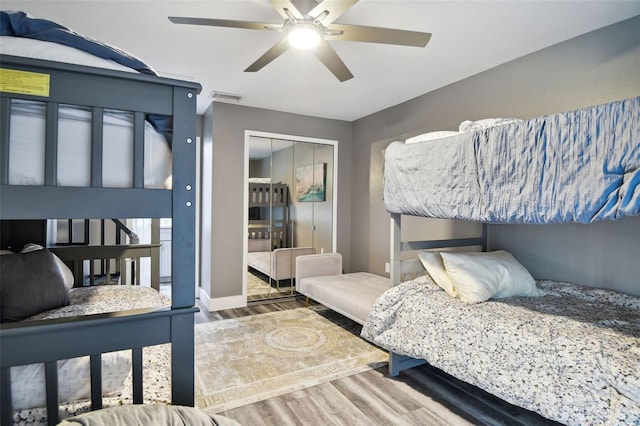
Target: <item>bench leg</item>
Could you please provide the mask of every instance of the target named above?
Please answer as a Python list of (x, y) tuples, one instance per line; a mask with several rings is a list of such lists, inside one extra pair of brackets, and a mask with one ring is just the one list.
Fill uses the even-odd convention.
[(305, 306), (305, 308), (308, 307), (309, 301), (309, 297), (306, 297), (304, 308)]

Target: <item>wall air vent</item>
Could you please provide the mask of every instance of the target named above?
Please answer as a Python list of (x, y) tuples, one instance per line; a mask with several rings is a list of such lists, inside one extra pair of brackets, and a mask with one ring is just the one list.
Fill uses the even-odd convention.
[(239, 101), (243, 98), (239, 95), (228, 93), (214, 91), (210, 93), (210, 97), (215, 101), (240, 102)]

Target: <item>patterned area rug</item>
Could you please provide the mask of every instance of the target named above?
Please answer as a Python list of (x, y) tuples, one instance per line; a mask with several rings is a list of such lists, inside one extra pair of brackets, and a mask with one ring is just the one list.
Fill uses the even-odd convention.
[(282, 281), (279, 289), (276, 285), (271, 286), (267, 283), (268, 277), (260, 272), (249, 269), (247, 273), (247, 295), (249, 301), (256, 300), (269, 299), (275, 297), (292, 296), (293, 289), (285, 282), (289, 280)]
[(259, 277), (250, 270), (247, 273), (247, 296), (268, 295), (275, 290), (260, 277)]
[(357, 336), (359, 325), (323, 307), (315, 307), (273, 312), (236, 319), (230, 319), (195, 325), (196, 341), (195, 351), (196, 363), (196, 405), (209, 414), (220, 412), (382, 366), (388, 362), (388, 354)]

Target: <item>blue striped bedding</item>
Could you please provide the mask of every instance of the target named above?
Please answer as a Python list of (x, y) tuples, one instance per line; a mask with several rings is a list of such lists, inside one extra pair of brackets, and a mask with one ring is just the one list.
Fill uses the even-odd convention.
[(515, 223), (538, 224), (574, 222), (584, 223), (640, 215), (640, 97), (541, 117), (430, 141), (410, 144), (395, 141), (385, 149), (384, 202), (388, 212), (428, 217), (453, 218), (495, 223)]

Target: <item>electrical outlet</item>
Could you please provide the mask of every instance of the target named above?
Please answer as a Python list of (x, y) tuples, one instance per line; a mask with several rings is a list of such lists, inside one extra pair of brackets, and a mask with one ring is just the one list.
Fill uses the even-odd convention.
[(387, 262), (385, 264), (385, 271), (386, 273), (390, 273), (390, 264), (391, 263)]

